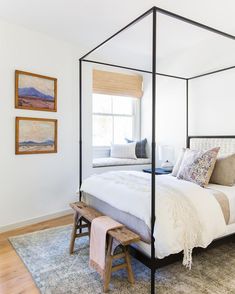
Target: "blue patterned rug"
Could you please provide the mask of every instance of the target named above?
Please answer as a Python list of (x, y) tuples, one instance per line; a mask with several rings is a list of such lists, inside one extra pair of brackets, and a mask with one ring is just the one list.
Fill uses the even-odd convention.
[[(71, 226), (64, 226), (9, 238), (12, 245), (25, 264), (32, 276), (37, 286), (43, 294), (95, 294), (102, 293), (102, 282), (99, 276), (96, 272), (89, 268), (88, 263), (89, 252), (88, 241), (86, 237), (76, 240), (74, 255), (69, 255), (69, 245), (71, 230)], [(163, 268), (158, 270), (156, 274), (156, 293), (161, 294), (201, 294), (230, 294), (235, 293), (235, 243), (230, 243), (205, 252), (193, 258), (193, 267), (191, 271), (185, 269), (180, 262)], [(133, 293), (138, 294), (150, 293), (149, 281), (150, 271), (144, 266), (136, 260), (132, 259), (133, 270), (137, 281), (133, 287), (128, 283), (125, 270), (113, 273), (110, 288), (112, 293), (119, 294)]]

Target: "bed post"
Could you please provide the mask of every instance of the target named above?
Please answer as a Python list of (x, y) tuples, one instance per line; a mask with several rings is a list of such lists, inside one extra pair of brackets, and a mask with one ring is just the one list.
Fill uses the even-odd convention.
[(189, 101), (188, 102), (189, 98), (188, 100), (189, 96), (189, 92), (188, 85), (189, 79), (186, 79), (186, 148), (189, 148), (189, 119), (188, 121), (189, 115), (189, 109), (188, 105)]
[(151, 294), (155, 294), (155, 268), (156, 270), (155, 263), (155, 242), (154, 236), (155, 214), (155, 152), (156, 144), (155, 140), (156, 118), (156, 63), (156, 29), (157, 31), (156, 22), (156, 16), (157, 14), (156, 7), (153, 7), (153, 11), (152, 36), (152, 144), (151, 148), (152, 160), (151, 165), (152, 163), (151, 180)]
[[(82, 182), (82, 59), (83, 58), (79, 59), (79, 189), (80, 189)], [(82, 198), (81, 192), (80, 190), (79, 193), (79, 201), (81, 201), (81, 196)]]

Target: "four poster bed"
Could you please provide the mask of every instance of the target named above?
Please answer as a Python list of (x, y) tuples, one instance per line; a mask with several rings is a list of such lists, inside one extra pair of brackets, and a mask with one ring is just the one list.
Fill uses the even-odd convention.
[[(186, 266), (191, 267), (191, 247), (199, 247), (206, 248), (210, 244), (215, 244), (233, 236), (235, 232), (235, 186), (227, 187), (222, 185), (210, 184), (205, 188), (188, 181), (179, 180), (171, 175), (155, 176), (156, 120), (156, 75), (164, 76), (185, 81), (186, 93), (186, 147), (197, 150), (202, 150), (220, 147), (220, 156), (227, 156), (235, 153), (235, 136), (190, 136), (188, 123), (189, 117), (188, 101), (189, 97), (189, 84), (191, 80), (233, 69), (234, 66), (211, 71), (206, 73), (189, 77), (176, 76), (158, 72), (156, 67), (157, 53), (157, 15), (162, 14), (230, 39), (235, 40), (235, 37), (220, 31), (156, 7), (153, 7), (121, 30), (106, 40), (82, 57), (79, 61), (80, 83), (80, 186), (80, 197), (89, 205), (121, 222), (140, 235), (142, 240), (138, 245), (132, 248), (132, 253), (147, 266), (151, 269), (151, 293), (154, 293), (155, 273), (157, 267), (170, 262), (179, 258), (179, 253), (184, 251), (184, 262)], [(83, 159), (82, 144), (83, 133), (82, 106), (83, 96), (82, 81), (82, 64), (87, 62), (148, 73), (152, 75), (152, 132), (151, 155), (152, 174), (147, 174), (140, 172), (118, 171), (91, 176), (87, 179), (83, 179), (82, 168)], [(87, 57), (128, 28), (145, 18), (147, 16), (152, 16), (152, 70), (148, 71), (125, 66), (87, 59)], [(186, 231), (191, 233), (192, 241), (184, 237)], [(194, 246), (189, 246), (190, 242), (194, 242)]]

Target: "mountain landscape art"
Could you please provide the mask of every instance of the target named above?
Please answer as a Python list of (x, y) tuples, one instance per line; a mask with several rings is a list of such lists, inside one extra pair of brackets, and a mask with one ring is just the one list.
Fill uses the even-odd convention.
[(26, 109), (37, 110), (56, 111), (56, 104), (57, 84), (57, 80), (54, 78), (47, 77), (35, 74), (20, 71), (16, 71), (16, 108), (21, 108)]
[(21, 154), (44, 153), (48, 153), (57, 152), (57, 120), (51, 119), (32, 118), (22, 117), (16, 117), (16, 154)]

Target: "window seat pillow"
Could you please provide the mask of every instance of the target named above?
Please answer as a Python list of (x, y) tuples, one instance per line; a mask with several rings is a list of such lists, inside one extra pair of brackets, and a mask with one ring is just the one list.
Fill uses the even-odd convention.
[(137, 159), (135, 151), (136, 145), (136, 144), (134, 141), (133, 143), (125, 144), (112, 144), (111, 146), (111, 150), (110, 157), (115, 158), (133, 159)]
[(133, 165), (141, 165), (150, 164), (151, 162), (151, 160), (147, 158), (130, 159), (118, 158), (107, 157), (103, 158), (97, 158), (93, 159), (93, 167), (103, 167), (114, 166)]
[(147, 158), (146, 152), (146, 148), (147, 140), (146, 138), (142, 140), (138, 141), (134, 141), (127, 138), (125, 138), (125, 139), (127, 143), (131, 143), (136, 142), (136, 154), (137, 158)]

